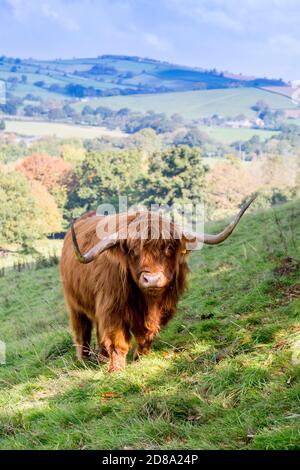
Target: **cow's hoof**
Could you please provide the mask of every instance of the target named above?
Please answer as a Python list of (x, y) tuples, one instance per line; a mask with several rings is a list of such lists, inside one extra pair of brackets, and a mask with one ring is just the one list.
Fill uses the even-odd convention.
[(125, 367), (113, 365), (110, 365), (108, 369), (108, 372), (111, 373), (120, 372), (124, 370), (125, 368)]
[(138, 348), (136, 348), (133, 354), (133, 361), (135, 361), (139, 360), (141, 354), (139, 353)]

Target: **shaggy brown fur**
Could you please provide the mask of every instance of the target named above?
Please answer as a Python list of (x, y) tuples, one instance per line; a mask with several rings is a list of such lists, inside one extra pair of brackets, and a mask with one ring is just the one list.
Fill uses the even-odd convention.
[[(109, 371), (115, 371), (125, 367), (127, 353), (130, 347), (130, 339), (133, 334), (137, 341), (136, 358), (149, 352), (153, 339), (162, 326), (166, 324), (175, 314), (177, 301), (187, 286), (187, 277), (188, 269), (186, 259), (185, 241), (175, 236), (175, 226), (170, 226), (170, 236), (166, 239), (163, 229), (160, 225), (157, 239), (150, 238), (149, 226), (140, 224), (140, 239), (128, 237), (101, 254), (91, 264), (80, 264), (75, 256), (70, 230), (66, 235), (61, 258), (61, 276), (78, 355), (80, 359), (91, 354), (90, 347), (92, 327), (95, 324), (100, 355), (109, 356)], [(93, 213), (88, 213), (76, 222), (75, 228), (79, 246), (82, 252), (86, 252), (100, 241), (96, 233), (97, 224), (112, 221), (112, 217), (97, 216)], [(141, 288), (141, 276), (145, 273), (158, 273), (162, 273), (163, 285), (158, 288)], [(133, 221), (137, 215), (128, 216), (126, 223), (125, 214), (114, 216), (117, 230)], [(147, 217), (151, 220), (152, 214), (148, 213)]]

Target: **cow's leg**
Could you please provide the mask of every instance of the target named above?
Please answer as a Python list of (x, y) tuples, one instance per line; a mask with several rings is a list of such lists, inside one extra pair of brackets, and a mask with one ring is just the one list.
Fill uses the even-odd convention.
[(98, 362), (100, 363), (107, 362), (109, 355), (107, 350), (105, 346), (102, 341), (102, 337), (101, 332), (99, 328), (99, 322), (96, 322), (96, 332), (97, 336), (98, 352), (97, 350), (98, 356)]
[(140, 331), (137, 335), (136, 333), (135, 335), (137, 342), (137, 346), (134, 352), (133, 358), (134, 360), (138, 360), (140, 356), (145, 355), (149, 353), (151, 349), (152, 343), (155, 337), (159, 330), (159, 328), (154, 328), (149, 330), (145, 330), (143, 334), (141, 336)]
[(141, 355), (145, 355), (149, 353), (151, 349), (152, 343), (156, 335), (160, 330), (161, 327), (166, 325), (171, 318), (175, 315), (175, 310), (171, 310), (166, 311), (161, 315), (159, 310), (153, 311), (154, 315), (151, 315), (151, 320), (147, 322), (143, 326), (141, 330), (139, 329), (133, 332), (135, 336), (137, 341), (137, 345), (136, 349), (134, 353), (134, 360), (137, 360)]
[(102, 348), (104, 347), (108, 354), (109, 358), (109, 372), (113, 372), (124, 369), (126, 364), (126, 357), (130, 347), (130, 333), (127, 327), (122, 324), (117, 325), (105, 325), (104, 329), (100, 324), (98, 326), (101, 332), (101, 343)]
[(90, 348), (92, 328), (92, 321), (83, 313), (73, 309), (70, 309), (70, 320), (73, 331), (74, 340), (76, 348), (78, 360), (82, 360), (83, 358), (90, 357), (91, 353), (91, 348)]

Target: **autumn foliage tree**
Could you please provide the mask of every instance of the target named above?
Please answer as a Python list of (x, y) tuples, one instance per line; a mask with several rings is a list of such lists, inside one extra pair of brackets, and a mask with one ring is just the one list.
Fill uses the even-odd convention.
[(30, 183), (31, 193), (42, 214), (43, 230), (45, 234), (55, 233), (62, 230), (62, 214), (58, 208), (54, 198), (47, 190), (42, 184), (35, 180), (31, 180)]
[(61, 210), (66, 202), (68, 189), (72, 183), (73, 172), (72, 169), (72, 165), (61, 158), (53, 157), (46, 154), (33, 154), (24, 159), (17, 167), (17, 170), (26, 176), (29, 180), (33, 180), (37, 181), (43, 185), (55, 199), (56, 203)]
[(56, 188), (67, 184), (72, 170), (72, 166), (61, 158), (53, 157), (46, 154), (33, 154), (24, 159), (17, 167), (17, 170), (24, 174), (29, 180), (35, 180), (40, 182), (51, 193), (56, 190)]
[(207, 217), (216, 219), (225, 217), (232, 214), (240, 205), (251, 193), (259, 191), (260, 196), (256, 203), (256, 207), (268, 207), (280, 202), (284, 202), (292, 198), (297, 192), (297, 171), (299, 164), (296, 158), (288, 157), (284, 158), (278, 155), (268, 155), (246, 165), (237, 159), (231, 159), (220, 161), (213, 166), (207, 176), (207, 189), (206, 198), (208, 202), (208, 206)]

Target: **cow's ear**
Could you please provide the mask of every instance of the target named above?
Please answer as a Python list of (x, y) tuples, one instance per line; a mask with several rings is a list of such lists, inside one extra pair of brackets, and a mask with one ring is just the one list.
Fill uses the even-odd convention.
[(184, 263), (187, 259), (188, 255), (192, 252), (194, 247), (192, 242), (183, 237), (180, 242), (179, 252), (180, 256), (179, 262), (182, 263)]
[(182, 250), (183, 254), (188, 254), (196, 249), (198, 245), (198, 242), (196, 238), (193, 239), (183, 236), (181, 240), (181, 245), (183, 246)]
[(179, 264), (184, 263), (188, 255), (188, 252), (186, 248), (185, 242), (182, 240), (180, 241), (179, 250)]

